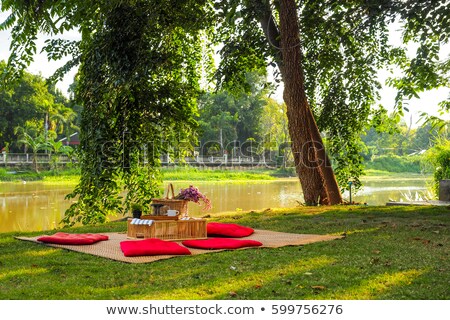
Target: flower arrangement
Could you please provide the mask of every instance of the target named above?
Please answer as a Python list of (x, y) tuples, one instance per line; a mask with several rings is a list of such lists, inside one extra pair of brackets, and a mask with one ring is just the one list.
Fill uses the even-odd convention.
[(212, 208), (212, 206), (210, 200), (204, 195), (199, 191), (199, 189), (191, 185), (190, 187), (185, 189), (181, 189), (180, 193), (176, 196), (175, 195), (175, 199), (179, 199), (191, 201), (200, 205), (202, 201), (204, 206), (202, 210), (208, 210)]

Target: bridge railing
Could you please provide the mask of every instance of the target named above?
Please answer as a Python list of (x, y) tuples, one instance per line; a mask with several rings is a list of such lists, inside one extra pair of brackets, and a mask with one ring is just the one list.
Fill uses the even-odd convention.
[[(29, 153), (0, 153), (0, 163), (7, 164), (29, 164), (33, 163), (33, 154)], [(50, 163), (52, 159), (51, 160), (52, 155), (48, 153), (49, 154), (41, 153), (36, 154), (36, 163)], [(56, 155), (57, 158), (55, 159), (57, 163), (70, 163), (71, 159), (66, 155)]]
[[(204, 156), (186, 157), (182, 162), (178, 159), (171, 159), (169, 156), (165, 155), (161, 157), (161, 162), (163, 166), (178, 165), (185, 164), (195, 166), (276, 166), (276, 161), (262, 157), (252, 157), (242, 156), (230, 157), (226, 155), (222, 156)], [(0, 153), (0, 165), (8, 165), (33, 164), (33, 153)], [(70, 158), (66, 155), (57, 155), (55, 160), (54, 155), (52, 160), (52, 154), (38, 153), (36, 156), (36, 162), (40, 164), (46, 164), (53, 161), (62, 164), (74, 162), (77, 162), (77, 159)]]

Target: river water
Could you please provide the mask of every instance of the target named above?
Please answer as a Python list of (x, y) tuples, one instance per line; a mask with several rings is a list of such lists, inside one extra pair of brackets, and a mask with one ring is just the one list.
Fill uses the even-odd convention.
[[(66, 209), (71, 205), (72, 201), (64, 199), (65, 195), (72, 191), (73, 186), (50, 185), (37, 182), (17, 183), (0, 182), (0, 232), (23, 231), (38, 231), (55, 229), (62, 218)], [(189, 203), (189, 213), (193, 216), (200, 216), (205, 214), (230, 211), (255, 210), (277, 207), (291, 207), (299, 205), (302, 200), (302, 196), (298, 178), (270, 181), (226, 182), (197, 182), (193, 183), (210, 198), (214, 209), (204, 213), (199, 206), (193, 203)], [(352, 197), (352, 200), (370, 205), (383, 205), (391, 199), (396, 201), (413, 199), (424, 194), (428, 194), (427, 189), (428, 177), (417, 176), (400, 179), (376, 179), (372, 178), (364, 183), (365, 187)], [(188, 187), (188, 182), (172, 182), (176, 190)], [(349, 196), (347, 192), (343, 196), (348, 200)], [(123, 217), (118, 215), (117, 219)]]

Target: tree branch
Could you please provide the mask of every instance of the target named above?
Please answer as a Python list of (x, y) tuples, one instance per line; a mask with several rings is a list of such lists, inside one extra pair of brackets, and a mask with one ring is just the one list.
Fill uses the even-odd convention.
[(273, 58), (274, 56), (275, 61), (281, 70), (283, 58), (282, 57), (280, 39), (280, 34), (279, 29), (275, 21), (270, 4), (270, 0), (260, 2), (258, 0), (258, 4), (259, 5), (255, 6), (258, 19), (260, 21), (261, 27), (267, 39), (270, 46), (271, 46), (274, 53)]

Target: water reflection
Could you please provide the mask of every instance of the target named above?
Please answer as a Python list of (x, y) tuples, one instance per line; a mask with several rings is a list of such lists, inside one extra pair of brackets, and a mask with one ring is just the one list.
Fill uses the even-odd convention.
[[(19, 231), (34, 231), (47, 230), (55, 228), (72, 202), (64, 199), (65, 195), (72, 191), (72, 186), (47, 185), (37, 182), (23, 183), (0, 183), (0, 232)], [(233, 183), (195, 182), (196, 186), (211, 199), (214, 207), (210, 212), (218, 212), (246, 210), (257, 210), (275, 207), (288, 207), (297, 206), (302, 200), (298, 179), (289, 179), (273, 181), (263, 181), (240, 183)], [(367, 181), (364, 188), (352, 198), (358, 202), (366, 202), (370, 205), (383, 205), (390, 199), (399, 200), (405, 193), (426, 192), (426, 179), (409, 180), (398, 180), (381, 180)], [(201, 207), (191, 203), (189, 207), (190, 214), (194, 216), (200, 216), (204, 214)], [(189, 183), (174, 182), (175, 189), (189, 187)], [(344, 197), (349, 197), (345, 193)]]
[(71, 202), (64, 199), (65, 195), (72, 190), (69, 188), (63, 188), (60, 186), (49, 186), (34, 182), (25, 184), (11, 183), (0, 183), (0, 232), (19, 231), (46, 230), (55, 228), (61, 219), (65, 210), (70, 206)]

